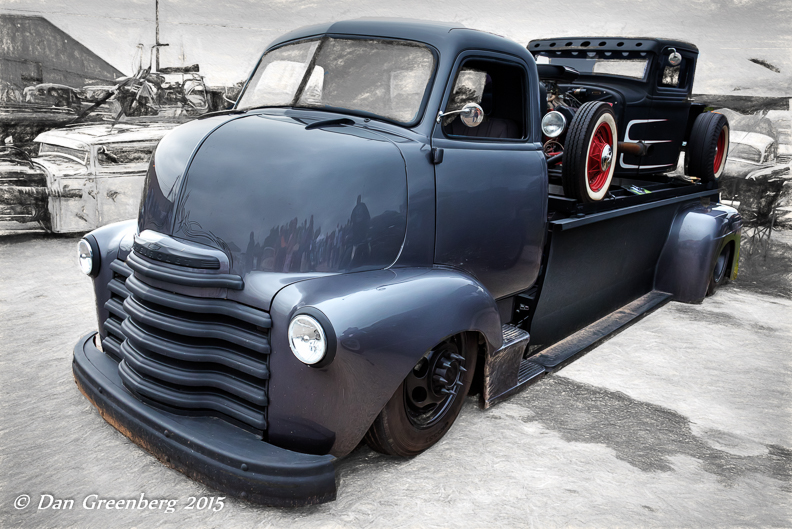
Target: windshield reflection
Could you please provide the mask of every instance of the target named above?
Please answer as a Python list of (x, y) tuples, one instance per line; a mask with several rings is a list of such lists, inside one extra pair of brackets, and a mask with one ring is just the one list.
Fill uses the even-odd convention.
[(434, 55), (426, 45), (408, 41), (382, 39), (338, 38), (325, 37), (287, 45), (268, 52), (263, 58), (238, 104), (238, 108), (245, 109), (272, 106), (341, 109), (379, 116), (397, 122), (408, 123), (416, 120), (435, 65)]

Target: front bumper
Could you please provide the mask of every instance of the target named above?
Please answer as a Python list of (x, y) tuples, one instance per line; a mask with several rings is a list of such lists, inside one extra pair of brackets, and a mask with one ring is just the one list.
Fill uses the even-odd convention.
[(196, 480), (227, 494), (265, 505), (284, 506), (296, 506), (321, 503), (334, 500), (336, 496), (334, 457), (297, 453), (263, 442), (254, 435), (217, 418), (177, 415), (147, 405), (131, 394), (123, 385), (118, 373), (118, 364), (96, 348), (93, 340), (95, 333), (90, 333), (79, 340), (74, 349), (73, 372), (78, 388), (96, 407), (103, 418), (131, 440), (151, 453), (162, 462)]

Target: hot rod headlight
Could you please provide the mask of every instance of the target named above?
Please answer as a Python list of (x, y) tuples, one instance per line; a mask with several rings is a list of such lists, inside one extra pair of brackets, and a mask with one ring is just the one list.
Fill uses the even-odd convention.
[(544, 116), (541, 122), (541, 127), (543, 134), (549, 138), (556, 138), (562, 134), (566, 127), (566, 119), (563, 114), (557, 111), (551, 111)]
[(100, 267), (100, 256), (98, 246), (93, 237), (89, 236), (88, 237), (81, 239), (78, 244), (78, 263), (81, 270), (86, 274), (92, 277), (96, 277), (98, 275)]
[(328, 342), (326, 334), (321, 324), (314, 318), (306, 314), (299, 314), (292, 319), (288, 329), (288, 336), (290, 347), (294, 355), (302, 362), (309, 365), (315, 365), (320, 363), (325, 358), (328, 347)]

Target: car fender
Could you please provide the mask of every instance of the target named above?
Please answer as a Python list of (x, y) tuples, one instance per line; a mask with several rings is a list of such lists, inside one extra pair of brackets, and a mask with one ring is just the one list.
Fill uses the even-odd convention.
[(110, 268), (110, 263), (117, 259), (125, 260), (131, 249), (133, 238), (137, 228), (137, 223), (136, 219), (109, 224), (86, 234), (84, 238), (93, 238), (99, 250), (100, 256), (100, 270), (98, 275), (93, 278), (93, 285), (96, 298), (96, 308), (100, 335), (102, 339), (108, 337), (103, 325), (109, 315), (104, 306), (110, 296), (110, 291), (106, 288), (113, 276), (113, 272)]
[(734, 243), (734, 248), (728, 274), (729, 279), (736, 278), (738, 264), (742, 218), (734, 208), (720, 204), (713, 206), (699, 204), (690, 208), (679, 211), (674, 220), (657, 266), (655, 280), (655, 289), (673, 294), (673, 300), (690, 303), (700, 303), (705, 297), (716, 258), (725, 246)]
[[(271, 309), (272, 320), (267, 442), (296, 451), (342, 457), (356, 447), (373, 421), (420, 358), (428, 351), (447, 337), (463, 332), (477, 332), (489, 353), (501, 347), (502, 337), (500, 319), (496, 304), (489, 292), (474, 278), (455, 270), (435, 268), (401, 268), (346, 274), (311, 279), (289, 285), (276, 294)], [(321, 312), (332, 327), (328, 335), (335, 335), (335, 356), (330, 364), (317, 368), (302, 364), (291, 352), (287, 335), (288, 326), (293, 315), (305, 310)]]

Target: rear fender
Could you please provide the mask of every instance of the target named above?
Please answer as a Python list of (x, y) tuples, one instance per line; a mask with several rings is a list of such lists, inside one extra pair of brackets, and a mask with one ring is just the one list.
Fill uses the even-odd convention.
[(655, 279), (655, 289), (673, 294), (673, 300), (690, 303), (700, 303), (705, 297), (717, 256), (726, 245), (734, 244), (728, 278), (735, 279), (737, 274), (742, 218), (734, 208), (719, 204), (713, 206), (698, 204), (694, 206), (680, 210), (672, 224), (669, 235), (658, 262)]
[[(487, 290), (470, 276), (446, 269), (404, 268), (355, 273), (311, 279), (286, 286), (275, 296), (271, 309), (272, 320), (268, 420), (268, 442), (288, 449), (309, 453), (343, 456), (356, 447), (373, 421), (413, 367), (426, 352), (449, 336), (468, 331), (480, 332), (489, 352), (499, 349), (502, 339), (500, 320), (496, 304)], [(316, 368), (301, 363), (291, 352), (287, 337), (288, 324), (294, 314), (309, 307), (323, 313), (332, 327), (336, 349), (334, 360), (324, 367)]]

